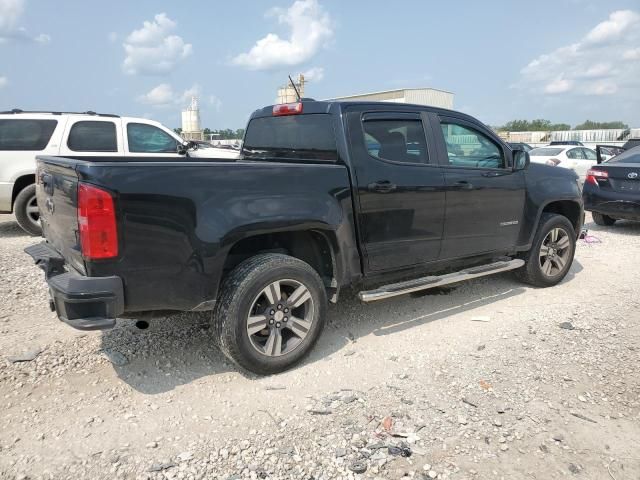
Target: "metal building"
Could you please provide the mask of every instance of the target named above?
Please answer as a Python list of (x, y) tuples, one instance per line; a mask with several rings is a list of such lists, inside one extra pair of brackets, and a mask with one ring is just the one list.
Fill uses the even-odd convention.
[(331, 98), (330, 100), (368, 101), (379, 101), (425, 105), (451, 109), (453, 108), (454, 94), (447, 91), (430, 88), (412, 88), (408, 89), (400, 89), (361, 94)]
[(198, 102), (197, 98), (194, 95), (191, 99), (191, 104), (186, 109), (182, 111), (182, 131), (181, 136), (186, 140), (203, 140), (203, 131), (200, 124), (200, 116)]

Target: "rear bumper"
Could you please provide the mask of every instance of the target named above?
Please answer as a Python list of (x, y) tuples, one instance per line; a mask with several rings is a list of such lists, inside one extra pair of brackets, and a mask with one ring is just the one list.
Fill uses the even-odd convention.
[(596, 187), (585, 187), (583, 197), (585, 206), (585, 210), (600, 213), (615, 218), (640, 221), (640, 193), (625, 193), (610, 191), (604, 191)]
[(44, 270), (51, 297), (50, 303), (52, 308), (57, 314), (60, 320), (79, 330), (99, 330), (112, 328), (116, 322), (116, 318), (124, 312), (124, 299), (123, 284), (121, 278), (116, 276), (104, 277), (88, 277), (73, 271), (64, 271), (64, 259), (46, 241), (25, 249), (26, 253), (30, 255), (38, 266)]

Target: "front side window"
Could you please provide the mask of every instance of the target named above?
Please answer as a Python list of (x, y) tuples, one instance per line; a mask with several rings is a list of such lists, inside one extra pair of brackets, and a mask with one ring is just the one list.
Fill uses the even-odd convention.
[(162, 130), (154, 126), (145, 124), (135, 123), (130, 123), (127, 125), (128, 147), (130, 152), (135, 153), (177, 153), (177, 140)]
[(69, 149), (73, 151), (82, 152), (118, 152), (117, 144), (116, 127), (114, 122), (106, 121), (78, 121), (72, 126), (67, 143)]
[(45, 149), (57, 125), (57, 120), (6, 119), (8, 120), (0, 120), (0, 150), (9, 151), (41, 151)]
[(424, 131), (421, 120), (417, 119), (390, 120), (384, 119), (376, 119), (363, 121), (365, 146), (370, 155), (381, 159), (405, 163), (427, 163), (427, 149)]
[(471, 128), (453, 123), (443, 122), (441, 126), (446, 145), (449, 163), (451, 165), (472, 168), (505, 168), (506, 164), (502, 150), (497, 144), (486, 135), (478, 131)]

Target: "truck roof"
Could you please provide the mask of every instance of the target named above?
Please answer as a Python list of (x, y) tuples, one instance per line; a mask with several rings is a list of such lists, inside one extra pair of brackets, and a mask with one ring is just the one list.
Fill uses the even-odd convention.
[(138, 117), (130, 117), (113, 114), (103, 113), (98, 113), (93, 111), (77, 112), (55, 111), (26, 111), (19, 109), (14, 109), (6, 111), (0, 111), (0, 117), (5, 118), (12, 117), (19, 118), (23, 116), (32, 119), (47, 119), (52, 117), (61, 116), (112, 118), (119, 118), (126, 122), (136, 122), (158, 126), (163, 124), (159, 121)]
[[(475, 123), (479, 120), (464, 113), (457, 111), (439, 107), (416, 104), (376, 101), (336, 100), (325, 100), (317, 101), (313, 99), (303, 98), (298, 102), (292, 103), (303, 103), (303, 109), (302, 114), (332, 113), (342, 111), (351, 106), (360, 106), (365, 105), (375, 109), (386, 110), (393, 110), (396, 106), (409, 107), (438, 114), (462, 116)], [(267, 117), (273, 116), (273, 108), (277, 105), (268, 105), (253, 112), (250, 118)]]

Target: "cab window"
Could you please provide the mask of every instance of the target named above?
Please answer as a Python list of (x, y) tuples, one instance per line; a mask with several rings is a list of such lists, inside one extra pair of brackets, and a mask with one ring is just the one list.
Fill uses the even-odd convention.
[(502, 149), (491, 139), (486, 135), (474, 129), (451, 122), (442, 122), (441, 126), (447, 150), (448, 159), (450, 166), (455, 166), (471, 168), (505, 168), (506, 164)]
[(365, 145), (369, 155), (385, 160), (406, 163), (428, 163), (426, 141), (422, 121), (418, 119), (376, 119), (374, 120), (365, 120), (363, 124)]
[(136, 153), (177, 153), (178, 142), (171, 136), (162, 130), (152, 125), (136, 123), (129, 123), (127, 126), (127, 131), (129, 152)]
[(77, 121), (71, 128), (67, 142), (68, 148), (73, 151), (80, 152), (118, 152), (117, 144), (116, 127), (115, 122), (105, 121)]

